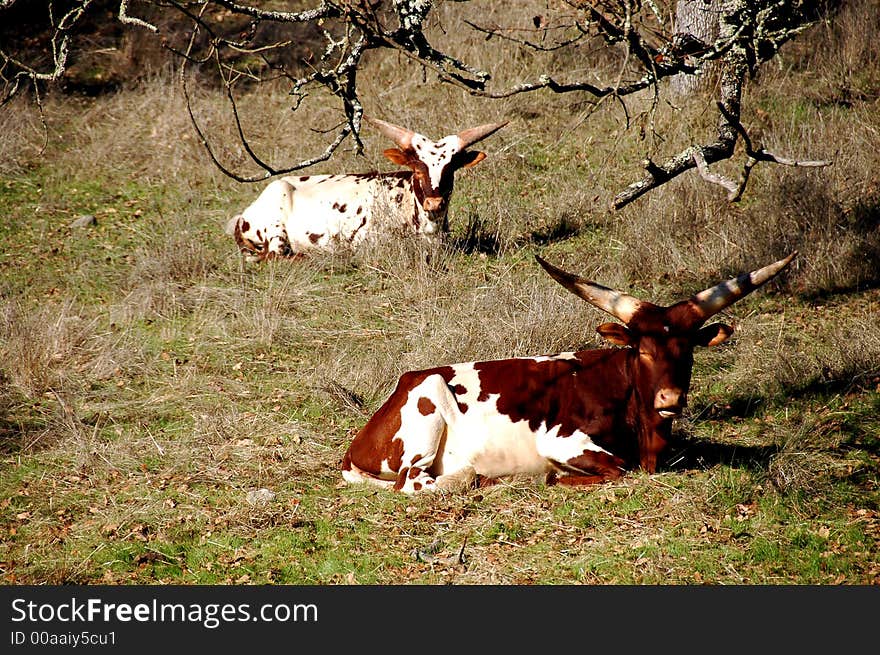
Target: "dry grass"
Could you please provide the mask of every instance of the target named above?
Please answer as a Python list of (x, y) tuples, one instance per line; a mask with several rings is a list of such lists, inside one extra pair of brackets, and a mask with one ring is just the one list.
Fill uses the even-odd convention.
[(38, 396), (54, 388), (66, 388), (72, 384), (82, 363), (87, 344), (95, 328), (95, 321), (86, 319), (72, 301), (68, 300), (57, 304), (48, 304), (34, 311), (20, 302), (10, 301), (4, 305), (2, 340), (3, 344), (2, 357), (6, 363), (5, 372), (10, 382), (26, 394)]

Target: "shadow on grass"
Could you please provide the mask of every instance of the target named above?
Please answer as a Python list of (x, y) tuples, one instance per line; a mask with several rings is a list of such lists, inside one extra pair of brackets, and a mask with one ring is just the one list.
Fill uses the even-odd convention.
[(50, 428), (53, 418), (53, 411), (38, 398), (28, 398), (10, 384), (2, 371), (0, 371), (0, 455), (15, 455), (29, 450), (43, 448), (51, 443)]
[(494, 256), (501, 254), (506, 247), (522, 247), (529, 244), (546, 245), (565, 240), (580, 234), (583, 228), (578, 220), (567, 215), (563, 215), (557, 221), (538, 230), (533, 230), (526, 236), (507, 235), (501, 234), (494, 226), (490, 226), (478, 215), (472, 213), (469, 217), (463, 234), (452, 235), (450, 242), (453, 248), (467, 254), (482, 254)]
[(781, 450), (775, 445), (745, 445), (715, 442), (695, 439), (682, 435), (674, 436), (658, 468), (664, 471), (674, 471), (711, 468), (717, 465), (725, 465), (739, 468), (758, 469), (767, 469), (771, 460)]
[(471, 214), (469, 218), (463, 235), (453, 234), (449, 241), (452, 248), (467, 254), (475, 254), (498, 255), (501, 250), (502, 241), (497, 231), (488, 227), (479, 216)]
[(568, 239), (577, 235), (582, 231), (582, 227), (579, 221), (569, 216), (563, 215), (557, 222), (542, 229), (531, 232), (529, 241), (534, 244), (539, 245), (546, 245)]
[(7, 414), (7, 408), (0, 403), (0, 455), (14, 455), (41, 445), (41, 438), (46, 434), (47, 430), (45, 422), (34, 418), (19, 419)]
[[(846, 411), (835, 412), (833, 421), (825, 423), (818, 419), (822, 415), (805, 407), (805, 414), (815, 417), (815, 430), (827, 430), (829, 435), (835, 434), (836, 449), (857, 449), (876, 455), (880, 452), (880, 441), (875, 431), (880, 413), (880, 394), (876, 393), (878, 371), (848, 372), (833, 378), (823, 377), (806, 380), (801, 384), (786, 386), (778, 394), (771, 396), (744, 396), (734, 398), (723, 404), (711, 404), (694, 408), (697, 421), (715, 421), (720, 422), (756, 418), (766, 413), (768, 406), (782, 406), (798, 400), (807, 400), (811, 405), (827, 403), (831, 397), (854, 394), (854, 401), (845, 404)], [(671, 442), (660, 464), (666, 470), (705, 468), (720, 464), (748, 468), (766, 468), (774, 457), (784, 449), (779, 445), (749, 445), (696, 439), (683, 431), (674, 431)], [(840, 443), (841, 435), (847, 435), (844, 441)]]
[[(779, 197), (782, 201), (780, 211), (797, 223), (795, 246), (807, 255), (805, 263), (807, 283), (798, 285), (798, 294), (804, 299), (819, 302), (845, 294), (859, 292), (880, 287), (880, 194), (869, 191), (847, 208), (829, 186), (810, 178), (786, 180), (780, 188)], [(826, 257), (822, 251), (815, 251), (817, 242), (822, 243), (836, 243), (839, 248), (832, 257)]]
[(880, 370), (848, 370), (837, 374), (825, 372), (821, 375), (806, 379), (798, 384), (783, 386), (777, 395), (770, 396), (753, 394), (734, 397), (722, 404), (714, 403), (692, 406), (692, 414), (700, 420), (725, 420), (735, 418), (742, 419), (755, 417), (765, 412), (769, 404), (812, 398), (825, 398), (835, 395), (858, 393), (868, 395), (874, 393), (880, 374)]

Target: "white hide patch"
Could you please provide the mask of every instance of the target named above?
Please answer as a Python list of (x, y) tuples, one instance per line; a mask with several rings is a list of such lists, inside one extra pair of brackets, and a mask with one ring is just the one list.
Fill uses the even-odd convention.
[(589, 451), (611, 454), (593, 442), (589, 435), (577, 430), (567, 437), (559, 437), (560, 426), (556, 425), (548, 431), (546, 423), (542, 423), (535, 437), (537, 450), (540, 455), (561, 464), (578, 457)]
[[(436, 453), (432, 465), (438, 474), (452, 475), (470, 468), (487, 477), (495, 477), (520, 473), (530, 474), (543, 473), (552, 467), (539, 452), (535, 434), (525, 420), (514, 422), (507, 416), (499, 413), (497, 409), (498, 394), (492, 394), (482, 401), (478, 400), (481, 393), (478, 374), (473, 363), (452, 365), (454, 375), (448, 384), (439, 376), (432, 376), (411, 391), (406, 407), (414, 406), (419, 397), (426, 397), (436, 405), (436, 421), (425, 421), (423, 417), (405, 411), (402, 417), (403, 421), (411, 420), (407, 427), (430, 426), (430, 437), (426, 440), (422, 437), (412, 452), (430, 443), (438, 445), (445, 429), (446, 437), (443, 453)], [(410, 452), (409, 437), (416, 429), (403, 429), (407, 452)], [(455, 396), (449, 388), (460, 391), (463, 386), (464, 391)]]
[(572, 360), (577, 358), (575, 352), (565, 352), (557, 354), (551, 355), (538, 356), (527, 358), (537, 362), (549, 361), (568, 360)]
[(415, 134), (412, 139), (411, 145), (421, 161), (426, 164), (432, 186), (435, 190), (439, 188), (444, 168), (451, 162), (454, 155), (461, 151), (461, 141), (458, 136), (452, 135), (445, 137), (436, 143), (419, 134)]
[[(536, 432), (531, 429), (527, 420), (514, 421), (497, 410), (498, 394), (492, 394), (482, 402), (477, 400), (481, 393), (478, 374), (473, 363), (452, 365), (455, 374), (448, 386), (455, 388), (459, 384), (467, 390), (457, 398), (459, 403), (468, 405), (465, 412), (459, 411), (457, 403), (454, 410), (455, 422), (449, 425), (444, 458), (444, 471), (463, 468), (471, 464), (479, 474), (492, 477), (521, 473), (528, 474), (544, 473), (554, 468), (552, 461), (562, 464), (589, 451), (610, 453), (593, 442), (590, 436), (578, 430), (567, 436), (559, 436), (560, 424), (548, 427), (544, 421)], [(569, 360), (577, 357), (573, 351), (557, 354), (519, 359), (537, 361)]]
[[(402, 459), (402, 466), (411, 467), (415, 466), (424, 469), (430, 467), (433, 463), (448, 420), (453, 417), (455, 401), (442, 377), (438, 375), (431, 375), (410, 391), (406, 402), (401, 410), (401, 427), (396, 436), (404, 442), (404, 451)], [(421, 399), (427, 399), (433, 406), (431, 413), (425, 414), (418, 408)], [(383, 462), (383, 472), (388, 465), (387, 460)]]

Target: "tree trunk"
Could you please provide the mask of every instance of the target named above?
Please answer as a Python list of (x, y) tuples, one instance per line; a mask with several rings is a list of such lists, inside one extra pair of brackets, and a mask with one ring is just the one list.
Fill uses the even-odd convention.
[[(697, 41), (707, 45), (711, 44), (718, 38), (721, 0), (679, 0), (676, 4), (676, 12), (674, 34), (674, 45), (682, 42), (693, 48)], [(691, 75), (680, 73), (671, 78), (670, 87), (674, 99), (683, 99), (710, 84), (718, 69), (717, 62), (703, 62), (701, 75)]]

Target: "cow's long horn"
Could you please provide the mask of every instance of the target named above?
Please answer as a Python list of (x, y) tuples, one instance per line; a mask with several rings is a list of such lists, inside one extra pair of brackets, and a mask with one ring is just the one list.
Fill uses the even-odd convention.
[(578, 276), (564, 271), (554, 266), (536, 255), (537, 261), (554, 279), (567, 289), (584, 300), (624, 322), (628, 323), (643, 304), (640, 300), (634, 297), (592, 282), (583, 279)]
[(690, 303), (701, 320), (705, 321), (770, 280), (783, 270), (796, 256), (799, 252), (795, 251), (785, 258), (750, 273), (741, 275), (702, 291), (692, 297)]
[(461, 142), (461, 148), (464, 149), (486, 138), (505, 126), (510, 122), (506, 121), (502, 123), (492, 123), (468, 129), (458, 133), (458, 136)]
[(363, 115), (363, 119), (378, 129), (382, 134), (396, 143), (400, 148), (405, 149), (409, 147), (412, 139), (415, 134), (414, 132), (378, 119), (371, 118)]

